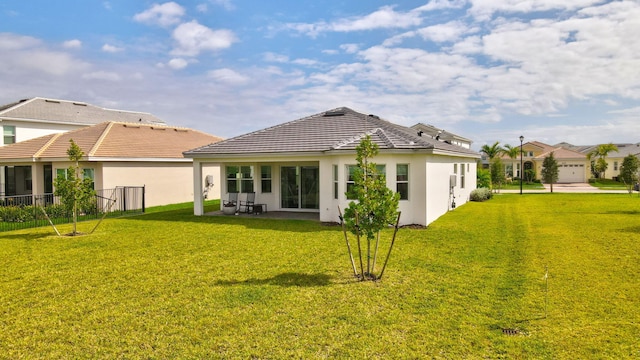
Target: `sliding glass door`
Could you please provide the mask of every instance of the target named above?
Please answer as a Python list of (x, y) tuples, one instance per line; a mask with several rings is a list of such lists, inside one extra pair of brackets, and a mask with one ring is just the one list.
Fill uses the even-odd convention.
[(319, 170), (318, 166), (281, 166), (281, 207), (288, 209), (319, 209)]

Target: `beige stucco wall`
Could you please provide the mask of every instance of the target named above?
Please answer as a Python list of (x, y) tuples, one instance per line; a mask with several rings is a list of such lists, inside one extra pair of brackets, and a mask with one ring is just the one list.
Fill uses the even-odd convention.
[[(96, 182), (96, 188), (102, 188), (109, 189), (118, 186), (145, 186), (145, 201), (147, 207), (193, 201), (194, 197), (192, 162), (175, 163), (167, 162), (106, 162), (101, 164), (101, 186)], [(219, 178), (219, 167), (210, 166), (203, 169), (203, 177), (209, 174), (213, 175), (214, 179)], [(215, 182), (209, 193), (209, 199), (219, 198), (219, 182)], [(95, 176), (98, 178), (98, 171)]]

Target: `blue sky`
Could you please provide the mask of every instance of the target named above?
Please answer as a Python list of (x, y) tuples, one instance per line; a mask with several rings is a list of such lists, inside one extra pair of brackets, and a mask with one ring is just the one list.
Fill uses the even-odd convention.
[(0, 2), (0, 104), (35, 96), (81, 101), (112, 108), (153, 113), (170, 124), (189, 127), (227, 138), (345, 105), (408, 126), (422, 121), (472, 139), (475, 149), (494, 141), (517, 146), (519, 136), (551, 144), (564, 141), (578, 145), (603, 143), (640, 142), (640, 1), (540, 0), (322, 1), (264, 1), (212, 0), (160, 2), (121, 0), (97, 1), (75, 0), (47, 1), (8, 1)]

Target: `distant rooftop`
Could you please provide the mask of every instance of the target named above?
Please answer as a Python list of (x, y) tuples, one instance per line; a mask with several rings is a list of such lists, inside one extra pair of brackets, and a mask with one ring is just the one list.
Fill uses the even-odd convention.
[(112, 121), (134, 123), (157, 124), (165, 124), (164, 121), (149, 113), (110, 109), (97, 106), (82, 102), (35, 97), (0, 106), (0, 119), (22, 121), (42, 122), (66, 124), (87, 125), (93, 125), (105, 122)]

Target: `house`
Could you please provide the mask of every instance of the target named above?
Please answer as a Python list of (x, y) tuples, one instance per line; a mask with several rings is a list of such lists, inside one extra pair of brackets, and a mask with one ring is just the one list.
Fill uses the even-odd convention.
[[(114, 122), (103, 123), (65, 132), (51, 134), (0, 147), (0, 163), (5, 169), (5, 182), (2, 190), (5, 196), (16, 195), (44, 194), (53, 192), (53, 178), (59, 176), (65, 176), (67, 168), (72, 165), (66, 152), (70, 145), (71, 138), (86, 154), (80, 164), (83, 176), (93, 179), (95, 189), (110, 189), (119, 186), (146, 186), (146, 206), (152, 206), (191, 201), (193, 197), (193, 175), (192, 160), (184, 157), (183, 152), (195, 146), (202, 146), (220, 141), (222, 138), (185, 128), (173, 127), (161, 124)], [(219, 198), (220, 186), (211, 180), (219, 177), (219, 168), (214, 166), (202, 167), (200, 183), (204, 185), (197, 190), (200, 197), (206, 192), (210, 198)]]
[(372, 160), (385, 175), (388, 187), (400, 193), (401, 224), (414, 224), (427, 225), (457, 205), (462, 205), (468, 200), (470, 192), (476, 188), (476, 165), (480, 155), (475, 151), (439, 140), (411, 128), (394, 124), (377, 116), (360, 113), (345, 107), (341, 107), (187, 151), (185, 157), (193, 159), (194, 173), (194, 214), (203, 215), (202, 197), (197, 189), (202, 188), (202, 173), (206, 167), (215, 164), (220, 166), (221, 197), (225, 200), (230, 192), (256, 193), (256, 203), (266, 204), (269, 210), (318, 213), (321, 222), (337, 222), (339, 218), (338, 206), (343, 209), (351, 202), (344, 193), (353, 182), (352, 175), (356, 165), (356, 146), (368, 134), (379, 147), (379, 154)]
[(457, 145), (469, 149), (471, 148), (472, 141), (469, 139), (449, 132), (431, 125), (419, 123), (411, 127), (412, 128), (419, 132), (422, 132), (421, 136), (430, 136), (435, 139), (446, 142), (450, 144)]
[(165, 122), (148, 113), (108, 109), (81, 102), (35, 97), (0, 106), (0, 123), (3, 133), (3, 137), (0, 146), (27, 140), (42, 136), (86, 127), (109, 121), (156, 124), (164, 124)]
[[(537, 141), (532, 141), (522, 144), (522, 165), (524, 169), (524, 178), (527, 178), (528, 171), (533, 170), (533, 178), (540, 178), (544, 159), (552, 153), (558, 164), (558, 183), (582, 183), (586, 182), (590, 176), (588, 162), (585, 154), (560, 146), (553, 146)], [(505, 176), (512, 178), (520, 178), (521, 174), (520, 168), (521, 160), (519, 156), (513, 159), (503, 154), (501, 158), (505, 166)]]
[[(614, 144), (619, 150), (610, 152), (605, 158), (607, 165), (607, 170), (603, 173), (604, 178), (609, 179), (617, 178), (620, 174), (620, 167), (622, 164), (625, 157), (629, 155), (632, 155), (640, 158), (640, 143), (620, 143), (618, 144)], [(583, 146), (575, 146), (565, 143), (566, 147), (579, 151), (588, 157), (589, 153), (597, 148), (597, 145)], [(588, 166), (591, 166), (590, 161)], [(595, 176), (595, 173), (590, 175)], [(592, 159), (593, 162), (596, 159)]]

